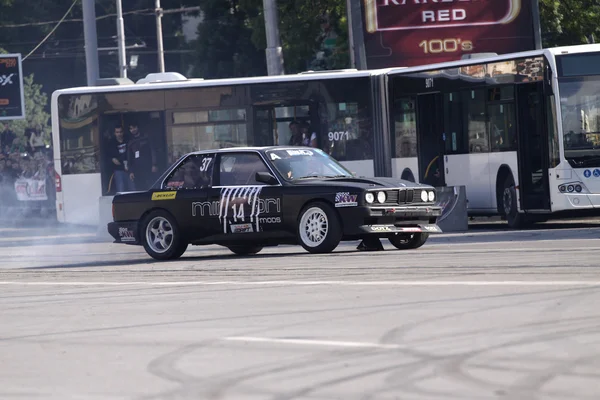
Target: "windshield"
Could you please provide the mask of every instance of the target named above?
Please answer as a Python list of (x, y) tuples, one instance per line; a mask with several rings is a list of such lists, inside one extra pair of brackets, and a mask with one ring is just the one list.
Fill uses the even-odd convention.
[(267, 156), (278, 171), (286, 180), (292, 180), (305, 179), (313, 177), (318, 178), (353, 177), (352, 173), (320, 149), (287, 148), (267, 151)]
[(580, 168), (596, 166), (600, 166), (600, 79), (587, 79), (568, 79), (559, 83), (560, 91), (565, 157), (574, 168)]

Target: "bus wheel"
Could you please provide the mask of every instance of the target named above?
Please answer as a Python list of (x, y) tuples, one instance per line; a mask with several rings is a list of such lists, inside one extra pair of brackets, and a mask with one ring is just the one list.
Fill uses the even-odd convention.
[(181, 236), (178, 225), (173, 217), (165, 211), (161, 210), (155, 210), (145, 217), (141, 225), (142, 229), (141, 236), (143, 246), (147, 253), (153, 258), (159, 260), (173, 260), (179, 258), (186, 251), (188, 244)]
[(389, 235), (388, 239), (392, 245), (398, 249), (402, 250), (415, 249), (423, 246), (428, 239), (429, 235), (428, 233), (424, 233), (420, 233), (408, 234), (399, 234)]
[(519, 213), (517, 207), (517, 198), (515, 184), (512, 174), (509, 174), (505, 180), (503, 187), (502, 200), (502, 208), (503, 216), (505, 217), (510, 228), (515, 229), (521, 229), (525, 224), (525, 215)]

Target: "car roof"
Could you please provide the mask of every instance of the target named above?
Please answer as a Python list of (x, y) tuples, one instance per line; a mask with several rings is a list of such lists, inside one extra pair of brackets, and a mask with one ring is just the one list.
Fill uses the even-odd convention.
[(233, 147), (217, 149), (202, 150), (188, 153), (188, 155), (193, 154), (219, 153), (238, 152), (246, 152), (250, 151), (255, 152), (263, 152), (271, 150), (300, 150), (298, 149), (317, 150), (311, 147), (297, 146), (256, 146), (254, 147)]

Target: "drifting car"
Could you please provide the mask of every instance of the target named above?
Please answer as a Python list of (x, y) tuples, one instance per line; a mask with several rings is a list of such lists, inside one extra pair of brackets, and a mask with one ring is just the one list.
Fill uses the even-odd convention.
[(112, 201), (113, 221), (107, 224), (108, 231), (117, 243), (143, 246), (148, 255), (159, 260), (178, 259), (190, 245), (222, 244), (238, 255), (257, 254), (263, 247), (285, 244), (299, 244), (310, 253), (328, 253), (333, 251), (341, 241), (363, 240), (374, 237), (388, 239), (397, 249), (415, 249), (424, 245), (430, 234), (442, 232), (436, 223), (443, 210), (436, 203), (436, 190), (431, 186), (389, 178), (371, 178), (357, 177), (322, 150), (305, 147), (277, 147), (233, 148), (194, 152), (183, 156), (166, 171), (149, 190), (116, 194)]

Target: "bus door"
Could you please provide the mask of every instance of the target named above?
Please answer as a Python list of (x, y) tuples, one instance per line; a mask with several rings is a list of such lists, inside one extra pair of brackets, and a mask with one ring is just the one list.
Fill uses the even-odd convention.
[[(148, 189), (174, 160), (169, 160), (167, 156), (164, 112), (160, 111), (149, 111), (151, 112), (105, 113), (100, 116), (100, 158), (102, 175), (102, 192), (104, 196), (110, 196), (115, 194), (120, 185), (124, 191)], [(118, 147), (119, 152), (124, 148), (134, 158), (139, 157), (138, 164), (132, 167), (128, 165), (128, 172), (125, 177), (117, 177), (118, 170), (123, 170), (124, 165), (116, 167), (113, 160)], [(129, 146), (136, 134), (147, 138), (147, 145), (137, 148)], [(126, 144), (124, 147), (115, 142), (116, 133), (117, 129), (121, 131)], [(135, 172), (133, 184), (128, 182), (129, 172)], [(156, 163), (156, 171), (152, 171), (152, 160)], [(127, 158), (126, 154), (120, 155)]]
[(550, 205), (548, 171), (549, 164), (547, 147), (548, 139), (546, 124), (543, 90), (543, 82), (516, 85), (518, 117), (518, 149), (520, 200), (521, 208), (525, 210), (550, 210)]
[(432, 185), (438, 187), (445, 186), (444, 165), (443, 155), (444, 151), (443, 132), (443, 120), (442, 97), (441, 93), (419, 95), (417, 98), (417, 133), (419, 176), (419, 182)]
[[(284, 104), (280, 103), (271, 105), (257, 105), (253, 106), (254, 112), (254, 123), (255, 145), (265, 146), (270, 145), (289, 145), (292, 133), (292, 129), (300, 129), (304, 126), (308, 127), (308, 136), (315, 132), (319, 138), (319, 123), (318, 110), (315, 103), (303, 101), (304, 102), (288, 102)], [(290, 127), (290, 123), (294, 121), (298, 123), (297, 127)]]

